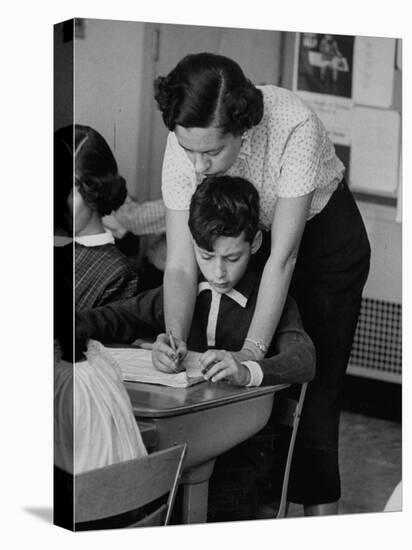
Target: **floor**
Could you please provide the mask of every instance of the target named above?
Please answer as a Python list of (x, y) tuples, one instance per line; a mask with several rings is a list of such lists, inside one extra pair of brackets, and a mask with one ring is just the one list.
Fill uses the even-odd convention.
[[(383, 510), (390, 496), (402, 477), (402, 390), (401, 385), (350, 376), (346, 376), (340, 427), (340, 465), (342, 496), (339, 504), (339, 514), (377, 513)], [(223, 479), (227, 484), (232, 469), (230, 460), (216, 486), (220, 500), (230, 495), (228, 503), (211, 498), (208, 503), (214, 505), (218, 511), (211, 506), (209, 512), (215, 510), (209, 520), (214, 521), (227, 521), (225, 514), (226, 507), (234, 506), (235, 500), (237, 508), (241, 509), (241, 502), (248, 511), (248, 502), (243, 502), (241, 496), (244, 489), (244, 483), (232, 483), (229, 490), (222, 490)], [(259, 506), (259, 517), (264, 520), (275, 517), (274, 507), (264, 504)], [(289, 518), (303, 517), (303, 506), (290, 503), (288, 514)], [(246, 474), (250, 480), (252, 471)], [(241, 474), (235, 474), (236, 480)]]
[[(347, 376), (344, 397), (344, 409), (341, 416), (340, 433), (340, 461), (342, 492), (339, 514), (371, 513), (382, 511), (391, 493), (402, 477), (402, 428), (401, 424), (402, 404), (402, 387), (398, 384), (394, 384)], [(290, 504), (288, 517), (299, 517), (303, 515), (301, 506)]]
[[(345, 411), (342, 414), (340, 432), (340, 459), (342, 490), (342, 497), (340, 503), (340, 514), (369, 513), (382, 511), (394, 488), (401, 478), (401, 422), (366, 416), (362, 414)], [(289, 510), (288, 517), (303, 517), (301, 506), (291, 504)]]

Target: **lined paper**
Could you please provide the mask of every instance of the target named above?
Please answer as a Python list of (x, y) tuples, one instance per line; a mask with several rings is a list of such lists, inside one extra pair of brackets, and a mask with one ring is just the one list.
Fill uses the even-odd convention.
[(106, 348), (107, 352), (113, 357), (118, 364), (121, 370), (124, 381), (132, 381), (155, 384), (179, 388), (185, 388), (205, 380), (199, 369), (192, 368), (188, 371), (184, 371), (179, 373), (165, 373), (158, 370), (153, 366), (152, 359), (152, 354), (150, 350), (134, 348)]

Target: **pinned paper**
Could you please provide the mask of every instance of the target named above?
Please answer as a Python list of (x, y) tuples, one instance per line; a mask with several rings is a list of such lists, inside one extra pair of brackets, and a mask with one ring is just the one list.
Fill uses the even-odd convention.
[(393, 195), (397, 192), (398, 178), (399, 145), (400, 135), (400, 114), (396, 111), (359, 107), (355, 107), (353, 119), (351, 162), (351, 187), (356, 190), (389, 195)]
[(356, 37), (354, 51), (353, 99), (355, 103), (366, 105), (388, 108), (392, 105), (395, 57), (395, 39), (389, 38), (365, 37)]

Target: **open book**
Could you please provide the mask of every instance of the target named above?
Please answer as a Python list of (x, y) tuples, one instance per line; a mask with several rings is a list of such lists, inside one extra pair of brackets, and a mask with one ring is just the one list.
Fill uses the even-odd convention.
[(152, 361), (152, 354), (150, 350), (135, 348), (109, 348), (106, 349), (118, 364), (121, 370), (123, 379), (127, 381), (132, 381), (155, 384), (180, 388), (184, 388), (196, 384), (205, 380), (201, 372), (200, 367), (188, 366), (187, 370), (175, 374), (171, 373), (164, 373), (154, 368)]

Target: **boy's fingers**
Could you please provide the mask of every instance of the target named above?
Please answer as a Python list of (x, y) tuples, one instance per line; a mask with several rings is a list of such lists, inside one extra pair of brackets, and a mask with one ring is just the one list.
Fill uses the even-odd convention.
[(177, 357), (176, 353), (173, 350), (168, 344), (160, 341), (157, 341), (154, 349), (157, 353), (161, 353), (165, 355), (171, 359), (171, 360), (175, 360)]
[(167, 344), (162, 342), (161, 342), (159, 338), (156, 342), (152, 351), (152, 358), (154, 366), (159, 370), (165, 372), (174, 373), (178, 372), (182, 369), (179, 364), (180, 363), (177, 357), (177, 355)]
[(220, 367), (214, 374), (213, 373), (210, 379), (213, 383), (215, 383), (222, 380), (229, 380), (231, 375), (230, 370), (223, 362), (221, 363), (216, 364), (221, 366)]
[(203, 368), (207, 368), (216, 363), (220, 360), (222, 359), (221, 354), (222, 353), (215, 350), (207, 350), (199, 359), (199, 361)]
[(212, 378), (212, 382), (214, 383), (227, 378), (228, 376), (228, 372), (227, 374), (226, 369), (223, 369), (214, 376)]
[(183, 359), (187, 354), (187, 348), (185, 343), (181, 341), (182, 342), (179, 342), (176, 353), (176, 355), (179, 361)]
[(216, 362), (216, 361), (208, 367), (203, 368), (202, 371), (203, 374), (206, 379), (210, 380), (220, 372), (225, 369), (226, 369), (227, 366), (224, 361)]
[(164, 354), (158, 354), (154, 363), (155, 368), (156, 368), (161, 371), (169, 373), (175, 373), (179, 371), (179, 366), (166, 355)]

